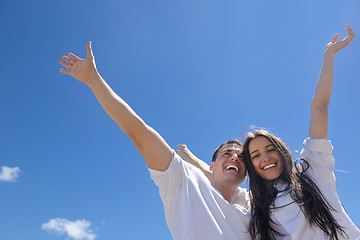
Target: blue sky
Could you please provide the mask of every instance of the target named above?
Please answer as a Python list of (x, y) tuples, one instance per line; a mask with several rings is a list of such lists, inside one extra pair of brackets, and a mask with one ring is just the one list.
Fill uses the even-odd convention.
[(2, 1), (0, 5), (1, 39), (1, 74), (0, 101), (2, 112), (0, 120), (0, 190), (0, 240), (46, 239), (172, 239), (165, 222), (162, 204), (156, 187), (150, 177), (144, 161), (130, 141), (103, 111), (88, 88), (70, 77), (58, 72), (60, 57), (70, 51), (84, 58), (86, 42), (91, 39), (98, 69), (101, 74), (118, 94), (150, 125), (156, 129), (174, 149), (178, 143), (185, 143), (199, 157), (209, 163), (213, 151), (219, 144), (231, 138), (242, 138), (252, 125), (266, 128), (285, 140), (297, 158), (308, 132), (310, 103), (322, 62), (323, 49), (337, 31), (342, 39), (346, 34), (344, 25), (349, 24), (358, 35), (348, 47), (337, 54), (335, 61), (333, 95), (329, 110), (329, 139), (333, 141), (336, 166), (337, 189), (342, 202), (355, 224), (360, 227), (360, 208), (357, 202), (360, 197), (358, 182), (360, 166), (358, 153), (360, 112), (358, 95), (360, 70), (359, 17), (360, 2), (356, 0), (332, 1), (252, 1), (170, 0), (147, 1), (114, 0), (93, 1), (76, 0), (52, 1), (38, 0), (34, 1)]

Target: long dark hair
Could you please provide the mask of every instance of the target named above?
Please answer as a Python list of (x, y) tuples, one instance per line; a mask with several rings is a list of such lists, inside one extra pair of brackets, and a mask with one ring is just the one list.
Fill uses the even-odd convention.
[[(249, 229), (252, 239), (269, 240), (275, 240), (277, 236), (282, 236), (276, 229), (275, 225), (270, 216), (271, 210), (286, 206), (274, 206), (274, 202), (278, 194), (290, 194), (294, 201), (301, 206), (301, 208), (310, 224), (318, 226), (331, 240), (338, 240), (339, 233), (343, 236), (348, 236), (330, 212), (335, 210), (324, 197), (320, 190), (311, 178), (304, 174), (310, 165), (304, 160), (300, 161), (293, 172), (293, 159), (290, 151), (284, 142), (267, 131), (263, 130), (258, 130), (253, 133), (249, 133), (245, 141), (243, 152), (249, 176), (249, 187), (251, 199), (251, 218)], [(281, 174), (270, 186), (266, 185), (266, 181), (257, 174), (253, 166), (249, 150), (249, 144), (255, 138), (261, 136), (267, 138), (275, 147), (279, 153), (283, 162), (284, 168)], [(276, 182), (284, 183), (286, 187), (280, 193), (275, 186)]]

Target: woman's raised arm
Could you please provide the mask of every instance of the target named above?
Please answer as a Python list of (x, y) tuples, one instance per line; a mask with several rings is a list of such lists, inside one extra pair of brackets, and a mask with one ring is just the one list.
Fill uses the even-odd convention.
[(337, 52), (348, 45), (351, 42), (355, 35), (352, 29), (346, 24), (346, 30), (348, 33), (347, 37), (342, 40), (338, 42), (339, 34), (337, 33), (329, 44), (325, 48), (324, 58), (319, 78), (316, 87), (315, 93), (313, 98), (311, 102), (311, 114), (309, 130), (309, 137), (318, 139), (322, 138), (327, 139), (328, 123), (328, 108), (330, 101), (332, 89), (333, 81), (333, 71), (334, 59), (336, 52)]

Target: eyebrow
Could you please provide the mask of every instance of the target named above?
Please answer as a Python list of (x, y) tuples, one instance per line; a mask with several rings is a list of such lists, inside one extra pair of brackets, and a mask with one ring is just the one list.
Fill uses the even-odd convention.
[(241, 152), (241, 150), (239, 149), (226, 149), (220, 152), (222, 153), (235, 151)]
[[(274, 144), (270, 144), (266, 146), (265, 145), (265, 149), (269, 147), (274, 146)], [(252, 155), (254, 153), (260, 151), (258, 150), (255, 150), (249, 154)]]

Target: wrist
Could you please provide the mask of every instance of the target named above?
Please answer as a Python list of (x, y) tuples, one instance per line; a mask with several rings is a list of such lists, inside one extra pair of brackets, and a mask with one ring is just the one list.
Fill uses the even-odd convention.
[(93, 76), (88, 78), (86, 82), (84, 83), (91, 89), (92, 89), (96, 88), (99, 84), (100, 83), (103, 81), (100, 75), (98, 73)]
[(335, 51), (327, 51), (327, 49), (324, 53), (324, 58), (334, 58), (336, 53)]

